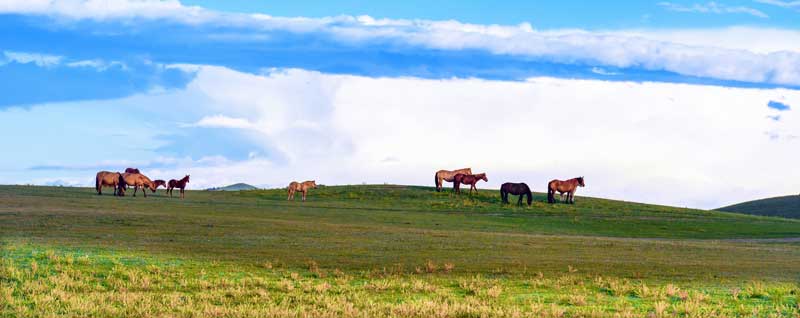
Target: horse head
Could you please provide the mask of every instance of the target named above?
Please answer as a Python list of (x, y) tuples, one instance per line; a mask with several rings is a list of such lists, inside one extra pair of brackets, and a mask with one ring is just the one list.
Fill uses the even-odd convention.
[(316, 189), (317, 187), (317, 185), (315, 181), (316, 180), (312, 180), (310, 183), (313, 188)]
[(482, 173), (478, 175), (478, 178), (484, 180), (486, 182), (488, 182), (488, 179), (486, 174), (484, 173)]
[(579, 186), (581, 187), (585, 187), (584, 178), (583, 176), (577, 178)]

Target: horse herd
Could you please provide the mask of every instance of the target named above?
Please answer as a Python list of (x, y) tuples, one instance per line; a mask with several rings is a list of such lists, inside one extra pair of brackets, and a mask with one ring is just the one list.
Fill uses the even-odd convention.
[[(96, 176), (96, 190), (98, 195), (102, 195), (102, 187), (114, 187), (114, 196), (124, 196), (126, 190), (129, 186), (134, 188), (134, 198), (140, 186), (146, 198), (146, 189), (150, 189), (154, 194), (159, 186), (164, 186), (171, 197), (173, 189), (180, 188), (180, 198), (184, 198), (186, 185), (189, 181), (189, 174), (178, 180), (172, 179), (167, 182), (163, 180), (156, 180), (152, 181), (135, 168), (127, 168), (124, 173), (104, 171), (98, 172)], [(454, 193), (461, 194), (460, 188), (461, 184), (470, 186), (469, 193), (471, 194), (473, 190), (478, 191), (476, 184), (481, 180), (488, 183), (488, 176), (484, 173), (473, 174), (471, 168), (453, 170), (440, 170), (435, 173), (435, 184), (437, 193), (442, 190), (444, 182), (453, 182)], [(562, 202), (566, 193), (566, 203), (575, 203), (574, 195), (578, 187), (585, 187), (584, 177), (577, 177), (566, 181), (556, 180), (550, 181), (547, 186), (548, 193), (547, 197), (548, 203), (556, 203), (555, 193), (558, 192)], [(502, 184), (500, 191), (502, 203), (509, 203), (508, 195), (519, 195), (517, 204), (522, 205), (523, 196), (527, 196), (527, 205), (532, 205), (532, 191), (526, 183), (512, 183), (508, 182)], [(288, 193), (287, 200), (293, 200), (296, 192), (301, 192), (301, 200), (305, 201), (309, 189), (317, 189), (316, 181), (310, 181), (300, 182), (292, 181), (287, 188)]]
[(172, 197), (173, 189), (178, 188), (180, 198), (184, 198), (186, 185), (189, 181), (190, 176), (187, 175), (181, 179), (172, 179), (167, 182), (163, 180), (152, 180), (143, 174), (136, 168), (127, 168), (124, 173), (104, 171), (100, 171), (96, 175), (95, 187), (98, 195), (102, 195), (102, 187), (113, 187), (115, 196), (125, 196), (125, 192), (129, 186), (134, 188), (133, 196), (135, 197), (138, 190), (141, 186), (145, 198), (147, 196), (146, 189), (150, 189), (154, 194), (159, 186), (165, 187), (168, 194)]
[[(470, 195), (473, 189), (477, 192), (476, 184), (480, 179), (488, 183), (488, 179), (485, 173), (473, 174), (471, 168), (464, 168), (455, 170), (440, 170), (435, 173), (435, 184), (437, 192), (441, 191), (443, 186), (444, 181), (453, 182), (453, 188), (455, 193), (460, 193), (460, 185), (470, 185)], [(548, 203), (556, 203), (555, 197), (555, 193), (558, 192), (562, 202), (564, 199), (564, 194), (566, 194), (566, 203), (574, 203), (574, 195), (578, 187), (584, 187), (585, 185), (583, 176), (564, 181), (558, 180), (553, 180), (549, 182), (547, 187), (548, 193), (547, 197)], [(512, 183), (508, 182), (501, 185), (500, 192), (503, 203), (509, 203), (508, 198), (509, 194), (518, 195), (519, 197), (517, 204), (522, 205), (523, 196), (527, 196), (527, 203), (530, 207), (532, 203), (532, 192), (527, 184), (523, 183)]]

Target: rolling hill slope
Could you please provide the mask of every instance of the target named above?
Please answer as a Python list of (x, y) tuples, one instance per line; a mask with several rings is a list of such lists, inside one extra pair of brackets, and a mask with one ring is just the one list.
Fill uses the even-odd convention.
[(165, 197), (161, 191), (146, 198), (99, 196), (90, 188), (0, 186), (0, 282), (0, 317), (35, 317), (63, 311), (80, 316), (115, 317), (172, 316), (181, 317), (432, 317), (702, 317), (714, 312), (716, 317), (741, 317), (780, 309), (781, 316), (792, 317), (799, 313), (797, 304), (800, 246), (793, 238), (800, 238), (800, 220), (687, 209), (582, 197), (573, 205), (544, 203), (545, 195), (536, 193), (533, 207), (502, 206), (497, 190), (482, 190), (473, 196), (434, 192), (430, 187), (386, 185), (320, 187), (311, 191), (307, 202), (287, 202), (284, 189), (244, 191), (187, 191), (185, 199)]
[(745, 202), (717, 209), (720, 211), (724, 211), (754, 215), (772, 216), (797, 219), (800, 218), (800, 195), (793, 195), (789, 196), (785, 196), (763, 199)]

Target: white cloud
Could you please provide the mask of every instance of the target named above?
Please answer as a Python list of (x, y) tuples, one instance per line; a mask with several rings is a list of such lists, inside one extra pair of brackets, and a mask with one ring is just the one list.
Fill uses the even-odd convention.
[(234, 118), (221, 115), (205, 116), (195, 123), (184, 126), (191, 127), (216, 128), (250, 129), (255, 129), (258, 127), (247, 120), (240, 118)]
[[(489, 174), (489, 186), (495, 187), (506, 181), (525, 181), (541, 192), (547, 180), (585, 175), (588, 186), (580, 194), (673, 205), (711, 208), (749, 199), (797, 192), (800, 170), (794, 168), (799, 148), (800, 118), (794, 111), (783, 112), (780, 122), (766, 118), (773, 113), (764, 103), (778, 99), (791, 104), (800, 104), (800, 91), (783, 89), (751, 89), (660, 83), (643, 83), (537, 78), (522, 83), (473, 79), (430, 80), (414, 78), (372, 78), (294, 70), (274, 70), (261, 75), (245, 74), (221, 67), (195, 66), (196, 78), (183, 89), (102, 102), (105, 111), (163, 114), (165, 108), (182, 121), (206, 127), (243, 128), (253, 133), (245, 137), (260, 144), (247, 159), (238, 162), (219, 157), (181, 161), (149, 172), (154, 177), (176, 176), (191, 172), (194, 189), (240, 182), (276, 186), (300, 179), (318, 179), (322, 184), (375, 183), (430, 184), (433, 170), (466, 166)], [(252, 154), (278, 152), (289, 161), (282, 162)]]
[(690, 6), (687, 6), (670, 2), (660, 2), (659, 5), (671, 11), (679, 12), (698, 13), (727, 14), (747, 14), (761, 18), (768, 18), (768, 15), (761, 11), (753, 8), (742, 6), (735, 6), (733, 7), (718, 3), (714, 1), (711, 1), (704, 4), (700, 4), (696, 3)]
[(90, 60), (83, 60), (66, 63), (66, 66), (79, 68), (82, 67), (93, 68), (100, 72), (105, 71), (111, 68), (118, 68), (122, 70), (127, 70), (128, 68), (126, 64), (118, 61), (114, 61), (108, 62), (104, 60), (100, 59), (94, 59)]
[(798, 9), (800, 9), (800, 1), (793, 1), (771, 0), (754, 0), (759, 3), (760, 3), (773, 5), (785, 8)]
[(55, 66), (59, 64), (63, 58), (62, 56), (52, 55), (37, 53), (20, 52), (8, 51), (3, 51), (5, 58), (6, 62), (13, 62), (23, 64), (33, 63), (41, 67), (50, 67)]
[[(290, 18), (256, 14), (225, 13), (183, 5), (176, 1), (84, 0), (52, 1), (44, 0), (13, 0), (0, 4), (0, 12), (44, 15), (70, 19), (169, 19), (189, 24), (208, 24), (238, 27), (253, 31), (267, 32), (277, 30), (306, 33), (317, 32), (344, 42), (395, 41), (422, 47), (445, 50), (476, 49), (502, 55), (516, 55), (559, 63), (581, 63), (600, 67), (627, 68), (672, 72), (684, 75), (725, 80), (800, 86), (800, 41), (790, 41), (800, 37), (799, 31), (750, 28), (738, 28), (715, 30), (586, 31), (582, 30), (537, 30), (527, 23), (516, 25), (483, 25), (448, 21), (377, 19), (367, 16), (342, 16), (318, 18), (294, 17)], [(710, 12), (750, 12), (743, 7), (728, 7), (711, 2), (693, 8)], [(703, 38), (703, 34), (723, 34), (720, 38), (709, 36)]]

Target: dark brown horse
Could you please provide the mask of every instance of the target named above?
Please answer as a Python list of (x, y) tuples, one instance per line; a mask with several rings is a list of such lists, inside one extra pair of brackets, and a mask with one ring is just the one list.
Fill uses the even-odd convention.
[(548, 183), (548, 203), (556, 203), (554, 196), (555, 192), (559, 192), (562, 200), (565, 192), (567, 194), (567, 198), (566, 202), (574, 204), (574, 195), (576, 191), (578, 186), (583, 187), (585, 186), (584, 179), (583, 177), (579, 177), (564, 181), (557, 180), (553, 180)]
[(172, 196), (172, 192), (174, 188), (179, 188), (180, 198), (184, 198), (185, 196), (185, 188), (187, 183), (189, 183), (190, 176), (186, 174), (186, 176), (179, 180), (172, 179), (168, 181), (167, 187), (167, 191), (169, 194), (171, 198)]
[(96, 190), (98, 195), (102, 195), (102, 187), (114, 187), (114, 195), (118, 195), (119, 188), (118, 190), (120, 173), (117, 172), (101, 171), (96, 174)]
[(141, 174), (138, 168), (126, 168), (125, 171), (125, 173), (130, 173)]
[(156, 189), (160, 186), (164, 186), (162, 187), (167, 188), (167, 184), (166, 181), (158, 179), (159, 180), (154, 180), (153, 183), (155, 185)]
[(527, 195), (527, 203), (530, 207), (532, 203), (532, 193), (528, 185), (524, 183), (503, 183), (500, 189), (502, 201), (507, 204), (509, 203), (508, 194), (519, 195), (517, 205), (522, 205), (523, 195)]
[(133, 173), (124, 173), (120, 175), (119, 180), (118, 191), (121, 196), (124, 196), (124, 186), (130, 186), (134, 187), (134, 192), (133, 196), (135, 197), (139, 187), (143, 188), (143, 193), (144, 197), (147, 197), (146, 192), (146, 188), (149, 188), (152, 192), (156, 192), (156, 188), (153, 182), (147, 177), (141, 174)]
[(485, 173), (475, 174), (476, 175), (468, 174), (464, 174), (460, 173), (453, 176), (454, 190), (456, 193), (460, 193), (460, 184), (470, 185), (470, 195), (473, 189), (477, 192), (476, 184), (479, 180), (483, 180), (488, 183), (488, 179)]

